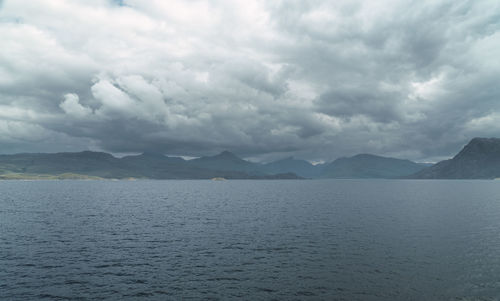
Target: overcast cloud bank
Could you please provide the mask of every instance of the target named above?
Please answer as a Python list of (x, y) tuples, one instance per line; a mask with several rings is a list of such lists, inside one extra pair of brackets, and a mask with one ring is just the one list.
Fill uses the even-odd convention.
[(500, 3), (496, 1), (143, 1), (136, 0), (107, 1), (6, 0), (0, 3), (0, 153), (70, 151), (88, 149), (122, 153), (152, 150), (173, 155), (201, 156), (227, 149), (243, 156), (264, 160), (291, 155), (314, 161), (329, 161), (340, 156), (368, 153), (425, 161), (435, 161), (449, 156), (475, 136), (500, 136)]

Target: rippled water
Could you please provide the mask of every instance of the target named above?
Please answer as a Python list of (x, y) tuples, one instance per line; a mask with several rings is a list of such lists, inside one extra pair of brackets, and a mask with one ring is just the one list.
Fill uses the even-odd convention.
[(374, 181), (370, 180), (262, 181), (32, 181), (0, 181), (0, 300), (202, 300), (244, 299), (249, 300), (498, 300), (500, 296), (500, 181)]

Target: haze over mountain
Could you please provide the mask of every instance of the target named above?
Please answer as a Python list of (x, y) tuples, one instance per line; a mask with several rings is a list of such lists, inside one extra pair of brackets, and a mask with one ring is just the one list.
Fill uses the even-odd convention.
[(428, 179), (487, 179), (500, 178), (500, 139), (496, 138), (474, 138), (455, 156), (451, 159), (442, 161), (411, 176), (411, 178)]

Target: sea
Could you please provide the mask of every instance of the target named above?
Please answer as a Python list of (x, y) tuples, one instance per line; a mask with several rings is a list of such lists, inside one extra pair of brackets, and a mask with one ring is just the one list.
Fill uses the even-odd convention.
[(500, 300), (500, 181), (464, 180), (229, 180), (225, 181), (193, 180), (87, 181), (80, 180), (40, 181), (0, 181), (0, 300)]

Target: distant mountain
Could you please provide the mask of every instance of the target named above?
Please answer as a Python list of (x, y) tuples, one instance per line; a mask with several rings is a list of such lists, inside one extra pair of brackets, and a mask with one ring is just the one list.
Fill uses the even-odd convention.
[(181, 164), (185, 162), (185, 160), (179, 157), (169, 157), (159, 153), (145, 152), (139, 155), (127, 156), (120, 159), (122, 162), (126, 162), (127, 164), (145, 167), (155, 167), (160, 162), (168, 164)]
[(474, 138), (455, 156), (451, 159), (442, 161), (430, 167), (424, 169), (411, 176), (411, 178), (426, 179), (491, 179), (500, 177), (500, 139), (496, 138)]
[(303, 160), (296, 159), (292, 157), (290, 157), (283, 159), (265, 164), (262, 168), (262, 170), (268, 173), (274, 174), (292, 172), (299, 176), (307, 178), (315, 178), (319, 176), (321, 172), (321, 168), (316, 167), (307, 161)]
[[(199, 173), (195, 175), (193, 171), (189, 170), (184, 159), (177, 157), (168, 157), (160, 153), (146, 152), (139, 155), (127, 156), (120, 159), (122, 163), (128, 170), (132, 170), (141, 177), (160, 179), (192, 178), (204, 177), (205, 173)], [(205, 176), (209, 178), (209, 175)]]
[(397, 178), (407, 176), (423, 169), (425, 167), (413, 161), (384, 157), (368, 154), (360, 154), (355, 156), (347, 158), (340, 158), (325, 166), (321, 174), (321, 177), (326, 178)]
[(424, 168), (427, 167), (429, 167), (434, 165), (434, 163), (416, 163), (418, 164)]
[[(327, 164), (313, 165), (305, 160), (301, 160), (290, 157), (265, 164), (256, 163), (245, 160), (228, 151), (222, 152), (216, 155), (187, 160), (177, 157), (168, 157), (161, 153), (145, 152), (139, 155), (128, 156), (121, 158), (117, 158), (108, 153), (87, 151), (71, 153), (31, 154), (0, 155), (0, 179), (37, 178), (55, 179), (76, 178), (140, 178), (163, 179), (207, 179), (220, 177), (230, 179), (276, 179), (309, 178), (399, 178), (414, 174), (417, 178), (447, 177), (451, 178), (472, 177), (478, 177), (489, 178), (497, 175), (489, 170), (496, 170), (495, 149), (490, 146), (491, 142), (485, 147), (481, 139), (476, 142), (462, 154), (456, 155), (456, 159), (467, 163), (471, 156), (475, 161), (488, 162), (477, 166), (471, 164), (467, 165), (468, 172), (476, 172), (470, 176), (462, 174), (450, 175), (438, 175), (451, 164), (443, 162), (431, 167), (405, 160), (383, 157), (367, 154), (362, 154), (347, 158), (341, 158)], [(455, 173), (458, 168), (454, 167)], [(421, 173), (416, 173), (424, 169)]]
[(84, 151), (71, 153), (31, 154), (0, 155), (0, 172), (7, 172), (31, 174), (49, 174), (53, 175), (60, 174), (71, 173), (101, 177), (106, 178), (123, 178), (132, 176), (134, 173), (121, 164), (120, 160), (107, 153), (99, 152)]
[(223, 171), (234, 171), (243, 172), (255, 175), (263, 175), (267, 174), (263, 170), (261, 164), (250, 162), (242, 159), (238, 157), (234, 154), (228, 151), (224, 151), (214, 156), (208, 156), (195, 159), (187, 161), (189, 165), (200, 168), (212, 170)]
[(208, 179), (218, 177), (230, 179), (296, 179), (301, 177), (289, 172), (272, 174), (259, 171), (259, 164), (246, 161), (228, 152), (224, 152), (216, 156), (196, 159), (187, 161), (181, 158), (164, 156), (163, 154), (148, 152), (139, 155), (117, 158), (108, 153), (85, 151), (83, 152), (43, 154), (28, 154), (0, 155), (0, 179), (57, 179), (80, 178), (84, 179), (111, 178), (140, 178), (163, 179)]

